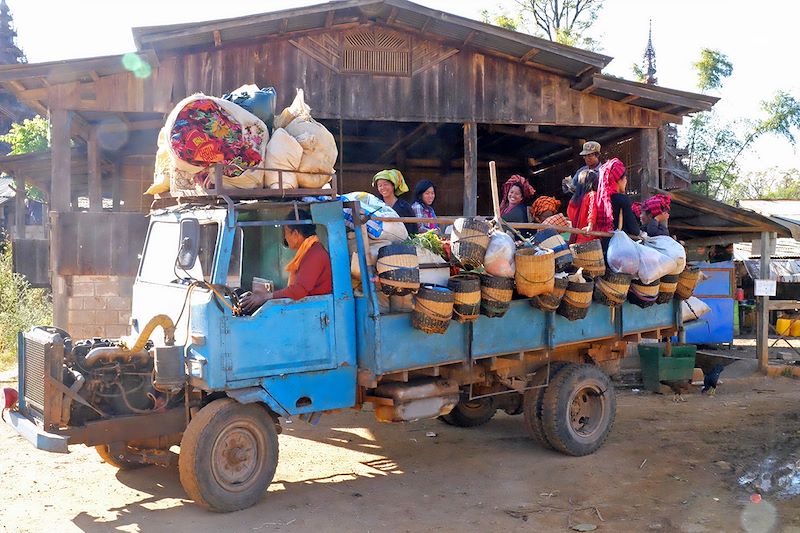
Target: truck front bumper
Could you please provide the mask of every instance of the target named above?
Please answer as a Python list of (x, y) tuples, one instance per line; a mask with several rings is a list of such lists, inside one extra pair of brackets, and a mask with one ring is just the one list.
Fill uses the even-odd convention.
[(4, 415), (6, 423), (10, 426), (20, 435), (34, 445), (37, 449), (59, 453), (68, 453), (68, 443), (69, 437), (47, 432), (34, 422), (23, 415), (18, 411), (7, 411)]

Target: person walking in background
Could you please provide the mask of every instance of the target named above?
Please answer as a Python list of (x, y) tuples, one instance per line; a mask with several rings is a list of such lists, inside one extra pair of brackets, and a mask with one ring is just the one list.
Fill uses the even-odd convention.
[(521, 222), (523, 223), (528, 222), (528, 206), (535, 192), (533, 186), (523, 177), (519, 175), (512, 175), (503, 185), (503, 194), (500, 206), (500, 216), (507, 222), (517, 223)]
[[(433, 204), (436, 196), (436, 189), (434, 184), (429, 180), (423, 180), (416, 184), (414, 194), (415, 200), (412, 206), (414, 214), (417, 218), (436, 218), (436, 214), (433, 208)], [(424, 233), (431, 230), (439, 230), (439, 224), (431, 222), (421, 222), (417, 224), (417, 233)]]
[[(595, 224), (596, 212), (594, 205), (598, 180), (598, 170), (584, 169), (577, 174), (578, 179), (576, 183), (574, 193), (567, 206), (567, 214), (571, 222), (572, 227), (588, 231), (592, 231)], [(596, 238), (588, 235), (572, 234), (569, 241), (571, 244), (587, 242)]]
[[(401, 172), (396, 169), (381, 170), (373, 176), (372, 184), (378, 191), (383, 201), (397, 213), (399, 217), (416, 217), (415, 212), (410, 203), (398, 196), (410, 191)], [(417, 234), (417, 223), (404, 223), (409, 235)]]

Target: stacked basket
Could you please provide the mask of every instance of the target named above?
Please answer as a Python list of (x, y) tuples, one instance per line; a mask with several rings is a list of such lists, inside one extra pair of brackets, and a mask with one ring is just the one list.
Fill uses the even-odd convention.
[(480, 312), (481, 294), (481, 288), (480, 277), (475, 274), (462, 274), (451, 277), (448, 282), (448, 288), (453, 292), (454, 298), (453, 315), (457, 321), (462, 323), (475, 321), (478, 317)]
[(531, 297), (552, 292), (554, 285), (555, 267), (553, 250), (538, 248), (522, 248), (515, 253), (515, 280), (517, 292), (525, 297)]
[(622, 305), (625, 301), (632, 279), (631, 275), (623, 273), (617, 273), (609, 271), (601, 277), (595, 279), (595, 284), (593, 296), (594, 301), (598, 302), (604, 305), (612, 307)]
[(481, 292), (481, 313), (489, 317), (503, 317), (508, 310), (513, 293), (514, 285), (514, 279), (484, 274), (480, 274)]
[(451, 249), (454, 262), (459, 266), (467, 270), (472, 270), (480, 267), (483, 263), (486, 250), (490, 241), (489, 232), (489, 225), (484, 220), (465, 218), (457, 218), (453, 225), (453, 236), (451, 242)]
[(453, 292), (444, 287), (428, 285), (422, 285), (416, 295), (414, 309), (411, 318), (412, 327), (427, 333), (436, 333), (443, 334), (447, 329), (453, 314), (454, 297)]
[(376, 269), (381, 282), (381, 291), (388, 295), (402, 296), (416, 292), (420, 286), (418, 257), (414, 246), (403, 244), (390, 244), (379, 249), (376, 265)]
[(577, 268), (583, 268), (583, 273), (592, 278), (598, 277), (605, 274), (606, 268), (601, 242), (597, 239), (583, 243), (569, 245), (573, 256), (573, 265)]
[(585, 318), (591, 304), (594, 285), (592, 281), (581, 282), (571, 281), (568, 284), (563, 297), (557, 310), (558, 314), (572, 321)]

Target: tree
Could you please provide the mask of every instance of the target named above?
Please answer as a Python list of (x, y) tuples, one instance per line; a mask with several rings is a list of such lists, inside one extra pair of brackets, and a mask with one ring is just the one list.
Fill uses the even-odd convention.
[(43, 151), (48, 149), (50, 145), (49, 140), (49, 124), (47, 120), (38, 115), (31, 119), (26, 119), (21, 123), (13, 123), (8, 133), (4, 135), (0, 136), (0, 141), (9, 144), (12, 148), (8, 155), (15, 155)]
[(488, 10), (482, 10), (481, 15), (483, 21), (491, 24), (518, 31), (527, 31), (532, 34), (558, 43), (594, 50), (599, 49), (599, 43), (585, 34), (594, 22), (603, 4), (603, 0), (514, 0), (517, 9), (515, 15), (509, 16), (503, 11), (492, 12)]
[(706, 48), (701, 50), (700, 60), (693, 64), (698, 76), (698, 81), (697, 86), (703, 91), (720, 89), (725, 78), (730, 77), (733, 71), (733, 66), (727, 56), (719, 51)]

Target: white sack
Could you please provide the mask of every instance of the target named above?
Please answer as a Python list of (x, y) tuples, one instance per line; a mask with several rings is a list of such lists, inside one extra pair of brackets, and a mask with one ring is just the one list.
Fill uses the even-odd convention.
[[(266, 147), (266, 152), (263, 166), (267, 168), (286, 170), (298, 170), (303, 154), (303, 148), (293, 136), (280, 127), (274, 131), (272, 137)], [(283, 189), (298, 188), (298, 176), (292, 172), (282, 172)], [(270, 188), (279, 188), (279, 173), (275, 171), (264, 171), (265, 185)]]
[(613, 272), (629, 274), (636, 277), (639, 267), (639, 254), (635, 243), (625, 232), (617, 230), (613, 232), (613, 236), (610, 240), (607, 253), (607, 262), (609, 267)]
[(644, 245), (655, 249), (674, 260), (676, 264), (674, 270), (668, 274), (678, 275), (685, 269), (686, 263), (686, 253), (684, 247), (674, 239), (668, 236), (658, 236), (654, 237), (646, 237), (643, 242)]
[(711, 312), (711, 308), (703, 301), (696, 297), (692, 296), (687, 300), (681, 301), (682, 319), (684, 323), (695, 320)]

